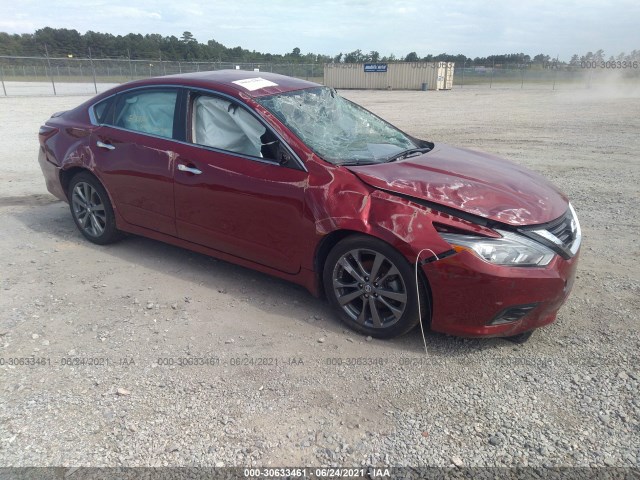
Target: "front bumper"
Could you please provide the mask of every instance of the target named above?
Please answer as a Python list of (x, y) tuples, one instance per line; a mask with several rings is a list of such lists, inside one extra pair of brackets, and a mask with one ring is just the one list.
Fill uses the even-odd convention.
[[(449, 257), (424, 265), (423, 270), (429, 282), (432, 296), (432, 309), (431, 328), (435, 331), (465, 337), (501, 337), (515, 335), (552, 323), (571, 290), (575, 277), (579, 253), (567, 261), (557, 255), (548, 266), (539, 268), (517, 267), (507, 267), (489, 264), (466, 250)], [(518, 320), (512, 322), (492, 325), (492, 321), (508, 308), (532, 304), (536, 306)]]

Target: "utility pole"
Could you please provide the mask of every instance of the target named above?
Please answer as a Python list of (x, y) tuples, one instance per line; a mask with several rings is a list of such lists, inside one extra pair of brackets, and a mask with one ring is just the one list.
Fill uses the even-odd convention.
[(97, 94), (97, 87), (96, 76), (95, 67), (93, 61), (90, 47), (88, 47), (90, 63), (91, 64), (93, 79), (95, 93)]
[(127, 48), (128, 58), (128, 59), (130, 74), (130, 80), (133, 80), (133, 73), (131, 57), (129, 48), (128, 50)]
[(4, 74), (2, 66), (0, 64), (0, 81), (1, 81), (4, 94), (4, 96), (7, 96), (4, 79)]
[(494, 74), (495, 66), (495, 58), (494, 56), (493, 61), (491, 74), (490, 83), (490, 88), (492, 88), (492, 83)]
[(53, 89), (54, 95), (57, 95), (54, 79), (52, 69), (51, 70), (50, 58), (49, 58), (47, 45), (45, 42), (44, 47), (45, 45), (45, 50), (47, 61), (47, 63)]

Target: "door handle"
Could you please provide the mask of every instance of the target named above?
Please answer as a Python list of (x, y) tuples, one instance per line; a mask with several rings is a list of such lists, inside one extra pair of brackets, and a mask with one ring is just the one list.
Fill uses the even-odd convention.
[(105, 143), (101, 141), (97, 141), (96, 145), (98, 146), (96, 147), (103, 148), (109, 150), (114, 150), (115, 148), (116, 147), (110, 144), (106, 143)]
[(178, 169), (179, 171), (188, 172), (197, 175), (201, 175), (202, 171), (196, 168), (189, 167), (185, 165), (181, 164), (178, 164)]

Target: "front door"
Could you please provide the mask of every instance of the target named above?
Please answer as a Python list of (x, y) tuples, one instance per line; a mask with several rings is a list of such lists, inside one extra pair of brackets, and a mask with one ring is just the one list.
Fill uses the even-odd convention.
[(191, 130), (187, 136), (191, 143), (178, 145), (175, 169), (175, 204), (177, 233), (181, 238), (288, 273), (297, 273), (300, 269), (300, 256), (303, 225), (304, 196), (308, 174), (297, 163), (282, 165), (272, 158), (275, 136), (247, 110), (224, 99), (201, 95), (190, 101)]

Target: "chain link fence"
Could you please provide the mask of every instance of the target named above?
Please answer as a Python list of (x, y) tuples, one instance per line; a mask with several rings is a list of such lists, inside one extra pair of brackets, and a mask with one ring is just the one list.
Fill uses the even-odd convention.
[[(221, 62), (189, 62), (119, 58), (93, 58), (25, 56), (0, 56), (0, 81), (2, 85), (0, 95), (9, 96), (26, 95), (95, 94), (106, 90), (118, 84), (133, 80), (157, 76), (191, 72), (239, 68), (243, 70), (277, 73), (324, 84), (324, 64)], [(623, 65), (618, 62), (584, 62), (580, 65), (568, 65), (560, 63), (538, 64), (494, 64), (483, 66), (455, 63), (453, 88), (564, 89), (586, 88), (617, 85), (640, 85), (640, 65), (634, 61)]]
[(121, 83), (151, 77), (183, 73), (228, 69), (271, 72), (304, 79), (318, 83), (323, 83), (323, 64), (220, 62), (189, 62), (154, 60), (70, 58), (0, 56), (0, 80), (2, 84), (2, 94), (6, 96), (15, 95), (96, 94)]
[(458, 88), (470, 87), (519, 89), (571, 89), (609, 87), (617, 84), (621, 86), (640, 85), (640, 61), (620, 62), (582, 62), (577, 65), (571, 65), (554, 63), (542, 64), (509, 64), (481, 66), (456, 64), (454, 72), (454, 86)]

